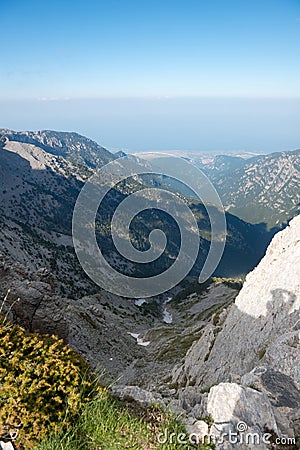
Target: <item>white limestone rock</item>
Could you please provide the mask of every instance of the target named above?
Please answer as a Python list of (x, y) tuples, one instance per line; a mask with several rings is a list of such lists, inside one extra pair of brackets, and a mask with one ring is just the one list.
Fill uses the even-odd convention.
[(158, 405), (164, 406), (164, 403), (159, 394), (153, 394), (152, 392), (142, 389), (137, 386), (126, 386), (114, 385), (111, 390), (112, 394), (116, 396), (122, 400), (133, 400), (143, 407), (154, 405)]
[(247, 276), (246, 281), (234, 304), (230, 308), (222, 329), (212, 323), (207, 326), (201, 338), (195, 342), (187, 354), (182, 365), (176, 367), (173, 372), (173, 381), (181, 384), (186, 380), (192, 380), (203, 388), (208, 388), (216, 383), (230, 380), (234, 376), (238, 380), (240, 376), (250, 371), (257, 365), (265, 362), (300, 383), (300, 348), (299, 341), (300, 319), (299, 311), (300, 299), (300, 215), (292, 220), (287, 228), (275, 235), (264, 257), (257, 267)]
[(15, 448), (12, 443), (13, 442), (8, 442), (0, 441), (0, 450), (15, 450)]
[(209, 427), (207, 423), (205, 421), (201, 420), (195, 420), (197, 421), (190, 420), (190, 423), (186, 423), (186, 430), (189, 435), (189, 440), (196, 443), (201, 443), (205, 442), (205, 438), (209, 436)]
[[(268, 449), (264, 440), (267, 428), (278, 434), (278, 428), (270, 401), (266, 395), (253, 389), (244, 387), (234, 383), (222, 383), (211, 388), (209, 393), (207, 406), (208, 412), (213, 418), (214, 422), (210, 430), (211, 437), (216, 438), (216, 442), (220, 444), (219, 448), (238, 448), (239, 450), (254, 449)], [(255, 433), (259, 438), (252, 444), (251, 438), (246, 437), (251, 434)], [(224, 440), (223, 444), (227, 446), (220, 446), (224, 436)], [(231, 437), (227, 436), (231, 433)]]

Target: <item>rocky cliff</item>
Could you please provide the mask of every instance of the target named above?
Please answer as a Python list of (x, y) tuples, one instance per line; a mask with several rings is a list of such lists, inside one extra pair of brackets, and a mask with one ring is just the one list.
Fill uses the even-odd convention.
[[(206, 390), (210, 393), (199, 396), (199, 403), (214, 420), (212, 432), (216, 434), (235, 428), (239, 421), (243, 421), (251, 432), (263, 433), (269, 429), (274, 436), (299, 436), (300, 400), (299, 384), (300, 380), (300, 317), (299, 313), (300, 299), (300, 216), (296, 216), (286, 229), (275, 236), (260, 264), (247, 276), (246, 281), (234, 304), (212, 319), (199, 340), (194, 343), (181, 364), (173, 370), (173, 382), (180, 387), (181, 395), (190, 397)], [(252, 448), (239, 442), (238, 447), (229, 446), (225, 448)], [(259, 448), (270, 448), (261, 443)]]
[(300, 299), (300, 215), (292, 221), (287, 229), (277, 234), (273, 239), (265, 256), (256, 269), (249, 274), (244, 285), (235, 302), (227, 312), (227, 317), (221, 316), (207, 327), (206, 332), (199, 341), (195, 343), (188, 353), (182, 366), (173, 372), (175, 379), (180, 381), (184, 377), (203, 387), (207, 387), (230, 377), (239, 377), (259, 363), (267, 363), (286, 374), (294, 377), (296, 381), (300, 383), (300, 356), (298, 339), (300, 327), (299, 313)]

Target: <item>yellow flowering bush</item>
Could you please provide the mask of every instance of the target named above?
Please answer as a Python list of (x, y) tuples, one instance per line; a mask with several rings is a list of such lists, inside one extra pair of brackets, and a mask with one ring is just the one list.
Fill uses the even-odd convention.
[(0, 317), (0, 439), (11, 436), (16, 437), (16, 442), (27, 448), (35, 441), (39, 440), (47, 433), (51, 431), (58, 431), (58, 422), (61, 427), (73, 420), (87, 400), (92, 388), (93, 381), (87, 365), (77, 353), (64, 344), (63, 340), (53, 336), (27, 332), (24, 328), (12, 324), (6, 319)]

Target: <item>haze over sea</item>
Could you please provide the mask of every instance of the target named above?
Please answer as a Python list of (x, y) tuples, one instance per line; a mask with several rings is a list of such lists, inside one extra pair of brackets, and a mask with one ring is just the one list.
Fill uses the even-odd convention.
[(33, 129), (47, 129), (76, 131), (95, 140), (112, 151), (123, 150), (127, 152), (168, 150), (234, 152), (246, 151), (255, 152), (269, 152), (298, 149), (300, 140), (300, 99), (244, 98), (104, 98), (100, 99), (73, 99), (65, 100), (57, 99), (0, 101), (0, 124), (19, 130)]
[(273, 152), (298, 148), (300, 140), (300, 2), (295, 0), (253, 0), (249, 2), (234, 0), (201, 1), (197, 0), (149, 1), (145, 2), (112, 0), (108, 2), (95, 0), (42, 2), (37, 0), (11, 2), (2, 0), (0, 4), (1, 25), (0, 30), (1, 63), (0, 68), (0, 126), (20, 130), (31, 129), (50, 129), (76, 131), (94, 139), (111, 150), (141, 151), (154, 150)]

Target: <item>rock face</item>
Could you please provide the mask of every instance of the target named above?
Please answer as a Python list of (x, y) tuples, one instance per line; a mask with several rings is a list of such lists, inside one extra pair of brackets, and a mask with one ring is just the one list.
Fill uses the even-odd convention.
[(300, 317), (299, 313), (300, 299), (300, 215), (292, 220), (289, 226), (274, 237), (263, 259), (255, 270), (247, 276), (246, 281), (234, 304), (227, 309), (227, 313), (214, 318), (204, 331), (200, 339), (194, 343), (184, 359), (183, 364), (177, 366), (173, 372), (173, 381), (182, 387), (192, 385), (202, 390), (210, 389), (207, 405), (207, 412), (212, 415), (216, 425), (221, 422), (233, 427), (239, 420), (244, 420), (250, 430), (268, 429), (277, 435), (297, 436), (299, 425), (300, 395), (299, 389), (300, 377)]
[[(0, 253), (0, 299), (1, 313), (9, 319), (31, 331), (37, 331), (44, 334), (54, 334), (62, 338), (74, 348), (94, 367), (100, 365), (107, 370), (112, 379), (116, 379), (125, 366), (131, 363), (135, 358), (143, 356), (145, 351), (142, 346), (134, 345), (134, 340), (129, 333), (136, 325), (135, 317), (138, 312), (138, 307), (124, 299), (115, 297), (109, 294), (96, 294), (81, 298), (76, 301), (58, 296), (55, 291), (56, 279), (45, 268), (34, 271), (14, 261)], [(153, 321), (152, 317), (141, 317), (140, 327), (150, 327)], [(124, 311), (126, 311), (126, 315), (124, 319)]]
[[(208, 412), (214, 419), (214, 423), (210, 431), (211, 435), (217, 438), (224, 436), (224, 441), (229, 440), (229, 445), (235, 443), (236, 434), (241, 434), (246, 432), (260, 436), (264, 435), (266, 429), (273, 430), (277, 435), (278, 429), (273, 410), (268, 397), (262, 393), (250, 388), (246, 388), (235, 383), (222, 383), (211, 388), (209, 395), (207, 408)], [(239, 449), (242, 450), (252, 448), (265, 448), (265, 442), (246, 443), (239, 442)], [(230, 431), (234, 439), (226, 439)]]
[(237, 378), (253, 369), (256, 365), (265, 363), (300, 382), (300, 348), (299, 343), (300, 321), (299, 311), (300, 303), (300, 215), (290, 223), (289, 227), (275, 236), (270, 245), (265, 256), (256, 269), (247, 276), (246, 281), (234, 304), (230, 308), (223, 325), (218, 323), (209, 325), (200, 339), (195, 343), (187, 354), (183, 365), (174, 370), (174, 380), (180, 383), (185, 379), (191, 380), (205, 388), (222, 381)]
[(277, 424), (279, 429), (283, 435), (292, 436), (292, 435), (299, 436), (297, 421), (297, 416), (299, 415), (300, 397), (300, 392), (294, 381), (288, 376), (269, 367), (256, 367), (249, 373), (244, 375), (241, 380), (241, 383), (245, 386), (251, 387), (265, 394), (270, 400)]
[(154, 404), (164, 406), (161, 396), (155, 395), (148, 391), (140, 388), (136, 386), (129, 386), (123, 387), (117, 386), (113, 386), (111, 392), (119, 398), (123, 400), (133, 400), (143, 407)]
[(45, 269), (40, 269), (35, 272), (32, 272), (20, 264), (14, 262), (0, 253), (0, 290), (1, 300), (6, 296), (2, 306), (2, 312), (15, 322), (23, 326), (30, 331), (37, 330), (46, 334), (55, 334), (62, 338), (66, 339), (68, 334), (68, 325), (64, 317), (64, 310), (62, 302), (54, 293), (55, 280), (51, 274)]

